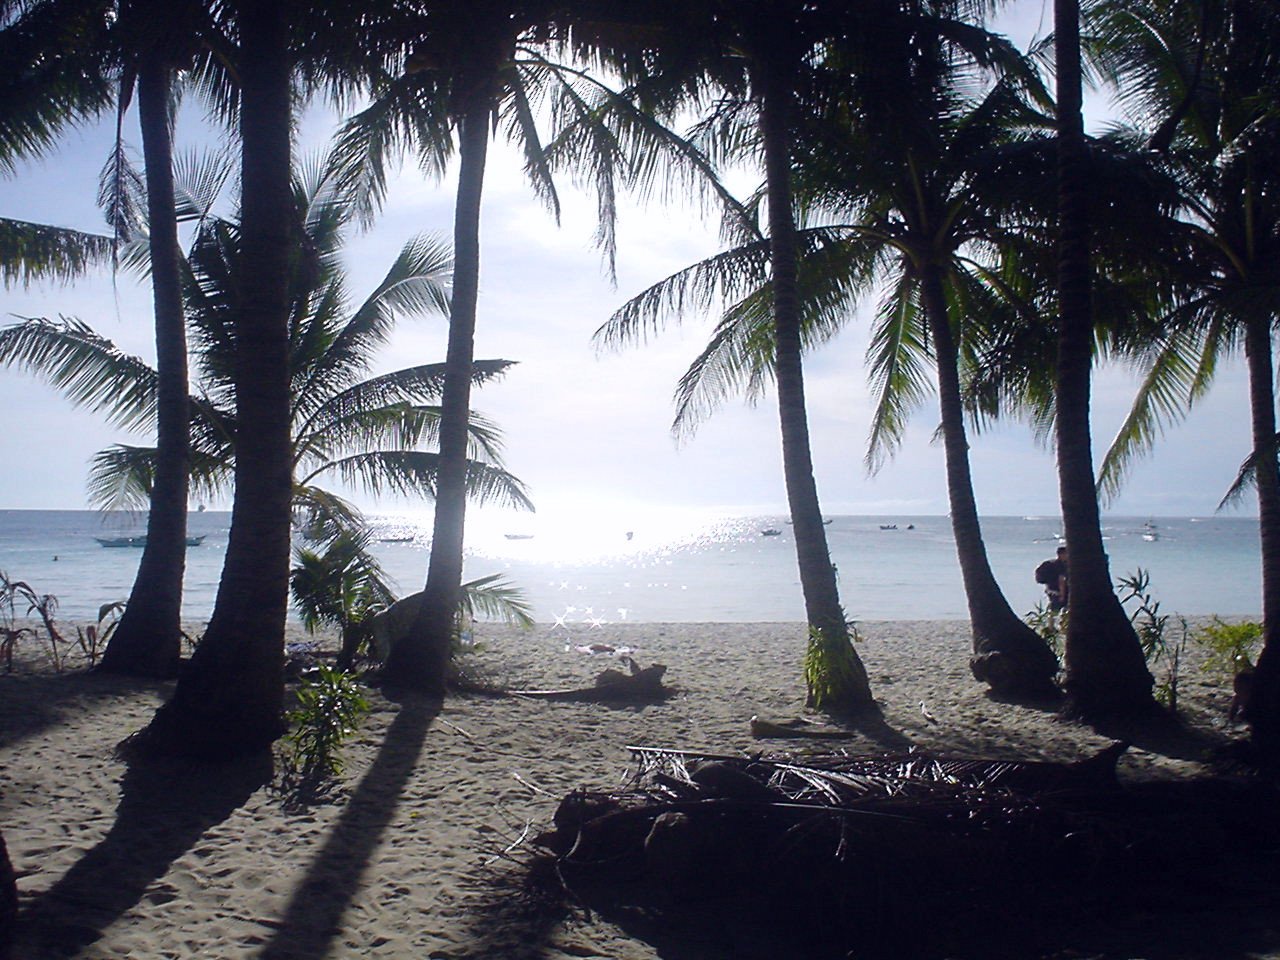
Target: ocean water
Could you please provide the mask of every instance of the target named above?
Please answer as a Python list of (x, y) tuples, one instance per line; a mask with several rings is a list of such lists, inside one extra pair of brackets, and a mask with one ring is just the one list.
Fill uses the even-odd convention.
[[(517, 521), (478, 515), (468, 524), (467, 578), (499, 573), (523, 590), (540, 622), (585, 628), (607, 622), (703, 622), (802, 621), (804, 612), (790, 527), (783, 517), (713, 517), (686, 514), (627, 518), (544, 516)], [(1145, 569), (1163, 612), (1190, 615), (1259, 616), (1260, 607), (1259, 553), (1256, 519), (1243, 517), (1165, 518), (1108, 517), (1104, 530), (1114, 578)], [(834, 516), (826, 528), (845, 609), (854, 620), (967, 618), (967, 611), (948, 518), (937, 516)], [(107, 518), (92, 511), (0, 511), (0, 571), (58, 599), (62, 619), (92, 619), (102, 604), (128, 598), (141, 550), (101, 547), (94, 538), (142, 532), (142, 518)], [(983, 520), (984, 536), (995, 573), (1017, 613), (1029, 612), (1044, 597), (1032, 574), (1038, 562), (1054, 554), (1061, 524), (1053, 517), (990, 517)], [(188, 550), (184, 615), (193, 622), (207, 619), (212, 607), (228, 536), (230, 514), (210, 511), (190, 514), (189, 533), (206, 539)], [(377, 517), (377, 555), (403, 595), (421, 589), (429, 556), (430, 516), (390, 515)]]

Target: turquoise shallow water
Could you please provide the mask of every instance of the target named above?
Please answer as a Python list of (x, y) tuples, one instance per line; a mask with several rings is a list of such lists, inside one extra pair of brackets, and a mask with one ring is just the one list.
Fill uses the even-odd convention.
[[(741, 622), (802, 620), (803, 611), (791, 532), (783, 517), (690, 518), (648, 523), (595, 518), (563, 522), (540, 516), (537, 526), (517, 527), (479, 517), (468, 533), (468, 578), (501, 572), (525, 591), (540, 622)], [(1146, 569), (1165, 613), (1257, 616), (1260, 608), (1259, 559), (1256, 519), (1244, 517), (1156, 518), (1109, 517), (1105, 531), (1113, 576)], [(835, 516), (826, 528), (845, 607), (853, 619), (964, 619), (967, 614), (947, 517)], [(141, 521), (109, 520), (91, 511), (0, 511), (0, 571), (57, 597), (62, 618), (93, 618), (101, 604), (128, 597), (140, 550), (102, 547), (93, 538), (140, 531)], [(1043, 595), (1031, 576), (1037, 562), (1053, 554), (1060, 526), (1056, 518), (991, 517), (983, 520), (984, 536), (996, 574), (1017, 612), (1032, 610)], [(190, 534), (206, 536), (201, 546), (189, 548), (184, 613), (190, 620), (205, 620), (211, 610), (227, 540), (229, 513), (209, 511), (190, 515)], [(421, 588), (428, 558), (429, 520), (389, 515), (379, 519), (378, 555), (404, 594)], [(1156, 539), (1146, 539), (1147, 522), (1154, 524)]]

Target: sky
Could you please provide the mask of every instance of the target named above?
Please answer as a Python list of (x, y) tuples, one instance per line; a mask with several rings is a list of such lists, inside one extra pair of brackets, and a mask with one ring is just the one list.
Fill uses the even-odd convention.
[[(541, 515), (567, 511), (679, 511), (751, 514), (786, 513), (776, 401), (772, 391), (753, 407), (731, 399), (689, 439), (677, 443), (670, 430), (675, 382), (708, 338), (715, 317), (691, 316), (636, 347), (600, 353), (591, 335), (622, 304), (647, 286), (718, 250), (714, 217), (687, 204), (625, 202), (619, 221), (617, 283), (610, 283), (602, 253), (593, 244), (594, 200), (562, 181), (560, 224), (533, 198), (516, 152), (497, 143), (489, 158), (481, 226), (482, 262), (475, 356), (518, 361), (508, 376), (473, 393), (473, 405), (502, 427), (507, 468), (526, 483)], [(943, 449), (933, 438), (938, 419), (935, 399), (920, 408), (897, 455), (872, 477), (863, 463), (873, 406), (863, 360), (872, 302), (866, 303), (838, 338), (806, 356), (805, 373), (812, 446), (820, 498), (827, 514), (921, 515), (947, 513)], [(0, 369), (0, 409), (4, 410), (7, 465), (0, 477), (0, 509), (85, 509), (87, 465), (93, 453), (112, 442), (146, 442), (114, 430), (91, 411), (76, 410), (52, 388), (21, 370)], [(1250, 448), (1244, 369), (1237, 361), (1224, 368), (1208, 398), (1133, 469), (1123, 495), (1105, 508), (1112, 514), (1143, 516), (1206, 515), (1212, 513)], [(112, 144), (112, 122), (71, 132), (57, 151), (0, 180), (0, 215), (100, 232), (104, 222), (94, 203), (98, 174)], [(46, 285), (0, 290), (0, 324), (34, 316), (79, 318), (132, 354), (154, 358), (149, 288), (135, 277), (102, 271), (70, 286)], [(1059, 511), (1053, 450), (1037, 444), (1026, 425), (1008, 422), (970, 440), (978, 509), (987, 515), (1056, 515)], [(420, 231), (449, 237), (452, 215), (452, 180), (427, 181), (409, 159), (394, 179), (385, 212), (370, 232), (354, 239), (347, 251), (351, 290), (360, 298), (378, 282), (402, 244)], [(402, 320), (373, 372), (445, 359), (446, 321), (433, 317)], [(1131, 371), (1105, 366), (1096, 375), (1092, 411), (1096, 463), (1128, 410), (1136, 381)], [(1019, 42), (1047, 28), (1048, 15), (1040, 0), (1016, 0), (1001, 27)], [(324, 109), (310, 109), (300, 131), (300, 154), (321, 150), (332, 124)], [(429, 512), (429, 505), (348, 492), (357, 503), (376, 512)], [(184, 110), (177, 133), (179, 148), (199, 141), (198, 126)], [(1105, 96), (1091, 97), (1094, 116), (1106, 115)], [(136, 148), (140, 142), (133, 119), (125, 135)]]

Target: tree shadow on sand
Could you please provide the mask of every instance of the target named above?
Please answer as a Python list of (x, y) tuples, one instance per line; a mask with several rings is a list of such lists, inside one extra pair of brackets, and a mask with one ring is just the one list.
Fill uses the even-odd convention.
[(331, 956), (331, 944), (341, 928), (341, 922), (373, 854), (393, 818), (422, 751), (428, 729), (441, 710), (440, 700), (406, 695), (369, 770), (353, 792), (288, 905), (272, 939), (259, 952), (261, 960), (310, 960)]
[(19, 914), (15, 934), (15, 957), (49, 958), (72, 956), (96, 941), (119, 918), (145, 898), (161, 904), (177, 897), (178, 893), (152, 887), (168, 871), (173, 861), (191, 849), (212, 826), (224, 820), (272, 777), (271, 754), (265, 753), (244, 760), (221, 764), (194, 764), (171, 759), (131, 763), (122, 781), (122, 795), (110, 832), (47, 890), (32, 897)]
[(1113, 740), (1122, 741), (1146, 751), (1173, 759), (1200, 762), (1205, 762), (1228, 745), (1232, 738), (1223, 732), (1189, 724), (1178, 717), (1163, 711), (1159, 711), (1137, 717), (1090, 724), (1096, 732)]
[(913, 741), (903, 733), (886, 722), (882, 715), (876, 714), (870, 716), (848, 720), (844, 725), (854, 732), (864, 737), (878, 748), (886, 752), (898, 752), (908, 750), (915, 745)]
[(51, 728), (63, 726), (73, 716), (77, 722), (92, 722), (92, 714), (99, 709), (107, 709), (118, 697), (130, 698), (154, 694), (158, 697), (171, 687), (171, 682), (137, 678), (82, 670), (69, 670), (62, 673), (13, 674), (0, 676), (0, 744), (9, 749)]

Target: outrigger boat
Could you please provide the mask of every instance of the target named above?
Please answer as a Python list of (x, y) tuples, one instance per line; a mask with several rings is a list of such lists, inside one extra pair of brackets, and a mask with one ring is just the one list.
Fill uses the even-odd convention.
[[(127, 547), (144, 548), (147, 543), (147, 535), (139, 535), (110, 538), (94, 538), (101, 546), (114, 548)], [(186, 538), (186, 546), (198, 546), (205, 540), (205, 535)]]

